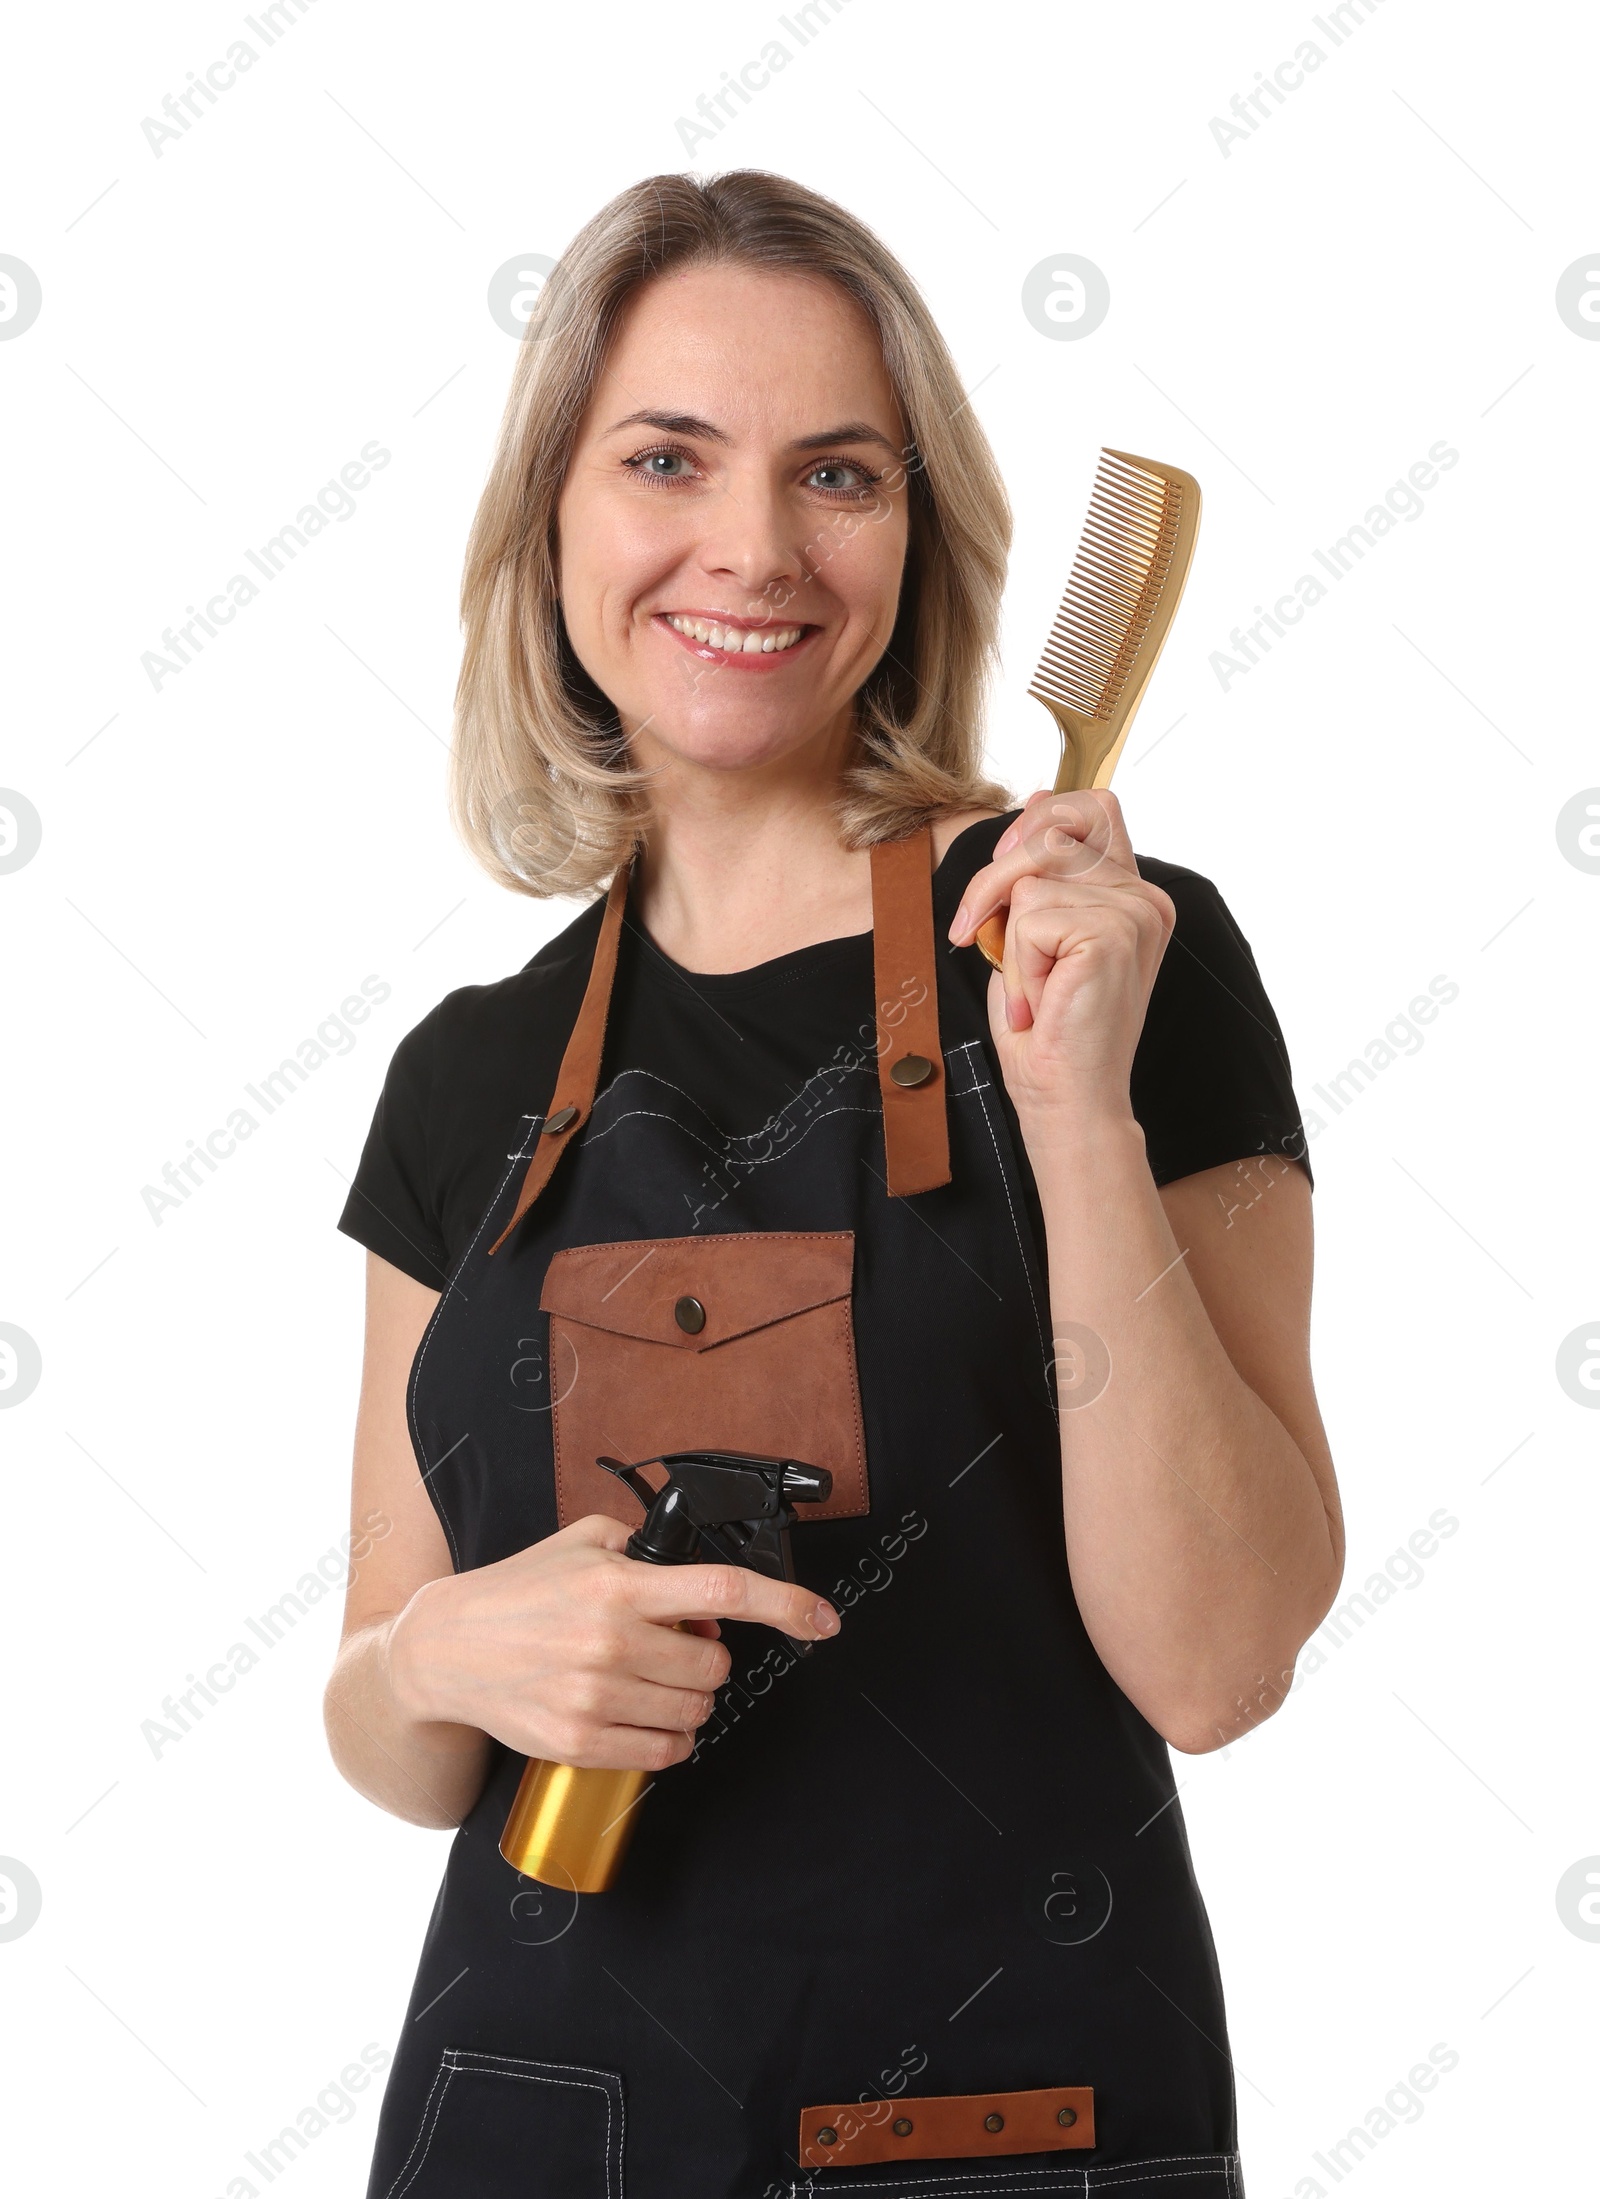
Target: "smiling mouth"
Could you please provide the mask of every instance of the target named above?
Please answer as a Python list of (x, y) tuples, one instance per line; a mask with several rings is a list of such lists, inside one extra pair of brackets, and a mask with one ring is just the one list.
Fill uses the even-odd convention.
[(815, 629), (805, 624), (780, 627), (755, 625), (747, 627), (715, 620), (676, 614), (661, 614), (665, 623), (691, 643), (731, 655), (772, 655), (787, 652)]

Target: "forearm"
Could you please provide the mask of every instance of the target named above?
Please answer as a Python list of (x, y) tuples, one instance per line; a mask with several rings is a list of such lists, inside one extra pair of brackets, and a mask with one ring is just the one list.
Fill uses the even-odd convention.
[(1059, 1341), (1078, 1328), (1099, 1339), (1110, 1359), (1105, 1388), (1060, 1381), (1065, 1538), (1075, 1593), (1091, 1638), (1117, 1683), (1176, 1747), (1196, 1750), (1217, 1746), (1278, 1706), (1300, 1647), (1328, 1608), (1339, 1573), (1328, 1513), (1308, 1462), (1281, 1422), (1237, 1373), (1191, 1280), (1146, 1161), (1143, 1136), (1132, 1114), (1066, 1107), (1023, 1124), (1046, 1226), (1059, 1374), (1076, 1372), (1078, 1361)]
[(412, 1823), (437, 1829), (459, 1825), (477, 1799), (485, 1780), (491, 1744), (487, 1735), (475, 1727), (412, 1716), (397, 1702), (392, 1640), (397, 1614), (372, 1620), (344, 1640), (324, 1695), (324, 1716), (331, 1753), (343, 1777), (370, 1801)]

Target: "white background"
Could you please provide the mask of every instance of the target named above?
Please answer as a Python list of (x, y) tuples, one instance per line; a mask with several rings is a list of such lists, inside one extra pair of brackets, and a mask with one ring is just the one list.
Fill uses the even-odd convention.
[[(1244, 1746), (1177, 1765), (1228, 1994), (1251, 2199), (1332, 2190), (1315, 2161), (1441, 2041), (1460, 2063), (1348, 2176), (1362, 2195), (1573, 2191), (1593, 2155), (1577, 2114), (1600, 1949), (1561, 1921), (1557, 1881), (1600, 1847), (1592, 1753), (1595, 1419), (1557, 1383), (1557, 1347), (1600, 1313), (1588, 1113), (1599, 882), (1557, 846), (1557, 813), (1599, 778), (1592, 623), (1597, 344), (1557, 316), (1557, 278), (1600, 245), (1591, 94), (1600, 54), (1588, 14), (1380, 1), (1338, 47), (1293, 4), (1034, 14), (846, 0), (787, 69), (691, 154), (675, 123), (778, 33), (776, 8), (408, 9), (319, 0), (268, 50), (228, 5), (25, 12), (10, 33), (2, 250), (37, 271), (44, 310), (1, 354), (9, 727), (1, 774), (42, 816), (39, 854), (0, 882), (10, 1054), (0, 1317), (37, 1341), (43, 1378), (1, 1421), (8, 1582), (1, 1844), (43, 1887), (40, 1920), (0, 1946), (7, 2160), (18, 2190), (211, 2198), (369, 2042), (392, 2048), (448, 1839), (388, 1819), (344, 1788), (324, 1753), (318, 1705), (339, 1618), (332, 1596), (158, 1759), (140, 1729), (332, 1547), (344, 1526), (363, 1255), (333, 1228), (392, 1046), (448, 989), (515, 969), (574, 912), (497, 892), (452, 840), (443, 801), (460, 561), (515, 352), (484, 304), (490, 276), (514, 255), (551, 254), (619, 187), (660, 169), (769, 166), (834, 195), (875, 227), (923, 286), (1001, 461), (1018, 517), (992, 763), (1022, 793), (1053, 772), (1051, 729), (1024, 691), (1066, 575), (1101, 443), (1177, 461), (1202, 480), (1206, 513), (1189, 593), (1116, 780), (1138, 846), (1214, 877), (1255, 949), (1318, 1133), (1316, 1372), (1347, 1503), (1353, 1591), (1441, 1507), (1459, 1527)], [(298, 562), (157, 693), (139, 661), (372, 439), (393, 458)], [(141, 1196), (370, 973), (393, 988), (357, 1037), (158, 1225)], [(1209, 660), (1441, 439), (1460, 460), (1312, 613), (1225, 690)], [(1112, 309), (1091, 337), (1051, 341), (1020, 310), (1027, 273), (1066, 251), (1105, 271)], [(1460, 992), (1337, 1118), (1314, 1094), (1439, 975)], [(284, 2172), (296, 2199), (362, 2190), (377, 2087)], [(243, 33), (261, 59), (157, 157), (140, 124)], [(1327, 61), (1225, 155), (1209, 123), (1311, 36)]]

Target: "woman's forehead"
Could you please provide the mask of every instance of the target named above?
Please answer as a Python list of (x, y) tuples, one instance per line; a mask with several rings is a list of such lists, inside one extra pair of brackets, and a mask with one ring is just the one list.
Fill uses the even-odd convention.
[(872, 321), (852, 297), (823, 278), (787, 270), (718, 265), (651, 279), (631, 296), (594, 387), (586, 425), (592, 434), (637, 422), (641, 413), (682, 416), (686, 434), (691, 419), (729, 436), (779, 430), (796, 438), (859, 421), (900, 447), (900, 410)]

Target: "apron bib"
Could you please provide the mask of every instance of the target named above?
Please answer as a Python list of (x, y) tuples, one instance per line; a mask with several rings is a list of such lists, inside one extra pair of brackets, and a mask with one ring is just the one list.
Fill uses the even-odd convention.
[[(1030, 1175), (997, 1077), (975, 955), (935, 954), (929, 834), (873, 850), (873, 935), (781, 958), (785, 970), (820, 955), (839, 990), (843, 1040), (761, 1124), (720, 1122), (700, 1094), (639, 1059), (611, 1009), (620, 955), (632, 952), (625, 873), (611, 887), (588, 984), (551, 1094), (530, 1094), (523, 1137), (417, 1348), (407, 1399), (415, 1452), (459, 1571), (504, 1559), (590, 1509), (643, 1516), (613, 1477), (581, 1478), (582, 1453), (613, 1394), (632, 1434), (649, 1425), (648, 1352), (678, 1354), (645, 1280), (662, 1254), (661, 1305), (677, 1303), (684, 1274), (769, 1276), (758, 1239), (848, 1241), (843, 1359), (836, 1262), (808, 1305), (776, 1303), (775, 1323), (834, 1320), (788, 1343), (790, 1380), (763, 1379), (760, 1451), (793, 1455), (783, 1399), (815, 1375), (829, 1393), (833, 1439), (857, 1415), (862, 1472), (791, 1531), (796, 1576), (841, 1611), (842, 1631), (800, 1658), (769, 1628), (724, 1622), (733, 1667), (690, 1757), (653, 1779), (616, 1884), (581, 1897), (518, 1876), (497, 1851), (525, 1759), (496, 1745), (483, 1794), (453, 1840), (382, 2110), (368, 2199), (796, 2199), (799, 2192), (975, 2198), (1104, 2190), (1117, 2199), (1241, 2199), (1224, 2002), (1164, 1743), (1106, 1674), (1077, 1614), (1066, 1559), (1046, 1275)], [(637, 1250), (639, 1311), (607, 1313)], [(626, 1459), (669, 1446), (600, 1445)]]

